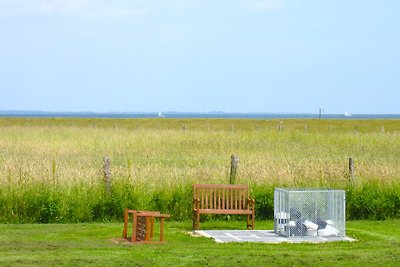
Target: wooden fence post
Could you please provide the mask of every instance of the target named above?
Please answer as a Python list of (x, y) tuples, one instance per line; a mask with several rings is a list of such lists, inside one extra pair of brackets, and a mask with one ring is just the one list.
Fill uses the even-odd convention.
[(111, 175), (110, 160), (108, 157), (104, 157), (103, 162), (104, 162), (103, 167), (104, 177), (105, 183), (105, 187), (107, 195), (111, 195)]
[(353, 182), (354, 180), (354, 162), (353, 158), (349, 158), (349, 178), (350, 182)]
[(237, 170), (239, 159), (236, 155), (232, 155), (231, 158), (231, 162), (230, 179), (230, 184), (235, 184), (236, 182), (236, 178)]
[(280, 121), (278, 125), (278, 131), (284, 130), (283, 129), (283, 121)]

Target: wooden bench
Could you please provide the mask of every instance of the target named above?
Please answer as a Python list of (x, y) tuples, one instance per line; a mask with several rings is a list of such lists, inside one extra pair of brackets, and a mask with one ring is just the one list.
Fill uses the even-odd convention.
[(255, 200), (249, 197), (249, 191), (247, 185), (224, 185), (202, 184), (193, 184), (193, 229), (197, 230), (200, 229), (200, 214), (216, 214), (247, 215), (247, 229), (254, 229), (254, 208)]
[[(160, 212), (140, 211), (125, 209), (124, 214), (124, 226), (122, 236), (125, 239), (129, 240), (130, 242), (153, 243), (152, 238), (154, 234), (154, 224), (155, 218), (160, 218), (160, 236), (159, 242), (164, 242), (164, 219), (171, 216), (167, 214), (160, 214)], [(129, 214), (132, 214), (132, 234), (129, 239), (127, 235), (128, 231)]]

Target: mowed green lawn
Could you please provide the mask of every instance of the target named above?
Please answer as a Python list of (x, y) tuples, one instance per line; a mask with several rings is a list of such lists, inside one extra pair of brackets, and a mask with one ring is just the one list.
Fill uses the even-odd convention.
[[(191, 221), (180, 222), (167, 221), (165, 228), (166, 244), (149, 244), (133, 245), (122, 242), (119, 238), (122, 230), (122, 223), (59, 224), (0, 224), (0, 266), (23, 266), (27, 265), (44, 266), (204, 266), (358, 266), (400, 266), (400, 220), (389, 220), (385, 221), (347, 221), (347, 235), (358, 240), (354, 242), (337, 242), (318, 244), (307, 243), (299, 244), (284, 243), (280, 244), (246, 243), (237, 243), (219, 244), (207, 238), (191, 236)], [(210, 221), (202, 223), (203, 229), (244, 229), (244, 221)], [(259, 222), (255, 225), (257, 229), (273, 229), (273, 221)]]

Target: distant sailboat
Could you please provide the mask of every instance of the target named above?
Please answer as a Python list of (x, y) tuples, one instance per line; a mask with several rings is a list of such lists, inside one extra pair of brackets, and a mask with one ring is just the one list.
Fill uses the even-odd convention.
[(163, 112), (159, 112), (158, 115), (159, 118), (162, 118), (166, 116), (161, 113)]
[(344, 114), (345, 117), (351, 117), (352, 115), (348, 112), (346, 111)]

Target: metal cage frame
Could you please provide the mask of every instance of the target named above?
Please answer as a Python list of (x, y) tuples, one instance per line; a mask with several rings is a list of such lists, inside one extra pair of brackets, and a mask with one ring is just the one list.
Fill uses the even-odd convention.
[(345, 190), (301, 188), (275, 188), (274, 195), (274, 232), (285, 237), (304, 236), (334, 236), (345, 237)]

